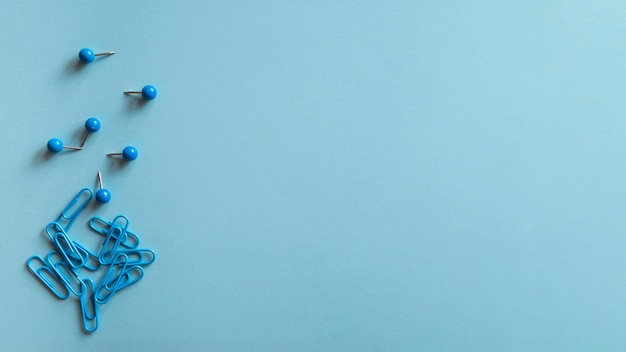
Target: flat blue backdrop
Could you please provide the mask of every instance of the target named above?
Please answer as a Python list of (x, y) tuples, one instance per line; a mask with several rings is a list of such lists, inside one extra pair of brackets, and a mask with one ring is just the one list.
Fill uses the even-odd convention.
[[(0, 89), (1, 143), (0, 202), (2, 286), (0, 293), (0, 351), (64, 350), (227, 351), (624, 351), (626, 347), (626, 98), (626, 3), (617, 1), (71, 1), (6, 1), (0, 9)], [(95, 247), (99, 242), (85, 227), (89, 216), (126, 214), (145, 245), (159, 254), (141, 282), (116, 297), (100, 311), (100, 329), (92, 335), (82, 334), (76, 300), (56, 301), (25, 268), (26, 258), (51, 249), (42, 231), (81, 187), (95, 187), (98, 169), (114, 197), (109, 205), (89, 207), (75, 225), (77, 239)], [(55, 135), (70, 144), (82, 137), (82, 124), (89, 115), (101, 118), (103, 128), (88, 140), (84, 151), (48, 156), (44, 143)], [(143, 106), (121, 93), (147, 84), (158, 86), (159, 98)], [(131, 143), (139, 148), (139, 159), (125, 167), (104, 156)], [(83, 67), (77, 65), (77, 52), (82, 47), (118, 53)]]

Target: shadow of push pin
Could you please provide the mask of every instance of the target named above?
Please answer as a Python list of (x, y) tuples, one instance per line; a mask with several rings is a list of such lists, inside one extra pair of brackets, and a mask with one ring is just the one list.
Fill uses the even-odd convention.
[(79, 51), (79, 57), (80, 61), (86, 64), (90, 63), (94, 61), (95, 57), (102, 56), (109, 56), (115, 54), (115, 52), (105, 52), (94, 54), (94, 52), (90, 49), (88, 48), (84, 48)]
[(58, 138), (51, 138), (47, 143), (47, 148), (49, 152), (54, 153), (58, 153), (63, 149), (78, 150), (82, 150), (82, 147), (67, 146), (63, 145), (63, 142)]
[(99, 187), (100, 189), (96, 192), (95, 196), (96, 200), (97, 201), (102, 204), (108, 203), (110, 201), (111, 197), (111, 193), (107, 189), (103, 188), (102, 176), (100, 171), (98, 171), (98, 177)]
[(146, 100), (152, 100), (156, 98), (157, 94), (157, 90), (154, 86), (150, 85), (147, 85), (143, 87), (141, 91), (125, 91), (124, 94), (128, 95), (139, 94)]
[(97, 132), (100, 128), (101, 126), (100, 122), (97, 118), (93, 117), (86, 119), (85, 124), (85, 126), (84, 124), (87, 133), (86, 134), (80, 146), (82, 148), (90, 134)]
[(108, 153), (107, 156), (112, 157), (118, 156), (122, 156), (123, 159), (127, 161), (131, 161), (135, 160), (138, 156), (138, 152), (136, 148), (132, 146), (127, 146), (123, 149), (122, 153)]

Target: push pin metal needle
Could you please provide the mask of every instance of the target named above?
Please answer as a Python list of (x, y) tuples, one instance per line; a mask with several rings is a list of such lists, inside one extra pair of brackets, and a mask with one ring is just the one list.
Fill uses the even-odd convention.
[(90, 63), (94, 61), (95, 57), (100, 56), (107, 56), (115, 54), (115, 52), (105, 52), (94, 54), (94, 53), (91, 49), (87, 48), (84, 48), (79, 51), (79, 57), (80, 61), (86, 64)]
[(141, 91), (126, 91), (123, 93), (127, 95), (136, 94), (141, 94), (144, 100), (152, 100), (156, 98), (157, 94), (157, 90), (154, 86), (150, 85), (147, 85), (143, 87)]
[(57, 153), (61, 151), (63, 149), (78, 150), (82, 150), (82, 145), (81, 147), (67, 146), (63, 145), (63, 142), (58, 138), (51, 138), (47, 143), (47, 149), (52, 153)]
[(107, 156), (111, 157), (118, 156), (122, 156), (123, 159), (127, 161), (131, 161), (135, 160), (138, 156), (138, 152), (136, 148), (132, 146), (128, 146), (123, 149), (122, 153), (108, 153)]
[(95, 197), (98, 202), (102, 204), (107, 203), (109, 202), (111, 198), (111, 194), (107, 189), (103, 188), (102, 176), (100, 171), (98, 171), (98, 177), (99, 185), (100, 189), (96, 192)]

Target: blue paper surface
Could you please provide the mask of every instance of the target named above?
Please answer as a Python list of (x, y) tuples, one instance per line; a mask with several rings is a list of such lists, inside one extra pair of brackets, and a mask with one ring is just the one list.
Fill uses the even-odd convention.
[[(2, 55), (0, 62), (0, 140), (5, 149), (0, 155), (0, 221), (3, 225), (0, 262), (4, 270), (1, 309), (0, 350), (66, 350), (237, 351), (623, 351), (626, 347), (625, 263), (626, 155), (625, 3), (616, 1), (228, 1), (156, 1), (21, 1), (3, 5), (0, 12)], [(51, 247), (43, 231), (81, 187), (97, 188), (97, 170), (113, 196), (109, 204), (89, 207), (73, 227), (79, 240), (94, 248), (102, 238), (89, 232), (86, 222), (92, 214), (108, 218), (125, 213), (132, 229), (158, 255), (143, 279), (102, 307), (98, 332), (82, 334), (78, 299), (58, 301), (25, 269), (28, 256), (47, 253)], [(79, 151), (48, 155), (46, 141), (55, 136), (68, 143), (82, 140), (85, 119), (96, 115), (103, 125)], [(158, 98), (145, 104), (121, 92), (140, 89), (148, 83), (158, 88)], [(79, 66), (78, 51), (84, 47), (117, 53)], [(128, 165), (104, 156), (136, 145), (139, 158)]]

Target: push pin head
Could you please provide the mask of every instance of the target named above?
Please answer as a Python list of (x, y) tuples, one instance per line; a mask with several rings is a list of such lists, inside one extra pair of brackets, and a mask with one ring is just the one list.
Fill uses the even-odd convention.
[(128, 146), (123, 149), (122, 153), (110, 153), (106, 155), (110, 157), (117, 156), (122, 156), (124, 160), (128, 161), (132, 161), (136, 159), (138, 156), (138, 152), (136, 148), (132, 146)]
[(100, 56), (107, 56), (115, 54), (115, 52), (106, 52), (95, 54), (94, 53), (91, 49), (87, 48), (84, 48), (79, 51), (79, 57), (80, 61), (86, 64), (90, 63), (94, 61), (95, 57)]
[(85, 125), (84, 125), (87, 132), (81, 144), (81, 148), (83, 147), (86, 141), (90, 134), (99, 131), (99, 130), (101, 126), (100, 122), (97, 118), (93, 117), (86, 119)]
[(47, 143), (47, 149), (52, 153), (57, 153), (61, 151), (63, 149), (78, 150), (82, 150), (82, 147), (64, 146), (62, 141), (58, 138), (51, 138)]
[(111, 194), (107, 189), (103, 188), (102, 178), (101, 173), (102, 172), (98, 171), (98, 177), (99, 185), (100, 189), (96, 192), (95, 197), (98, 202), (102, 204), (108, 203), (109, 202), (111, 198)]
[(150, 85), (147, 85), (143, 87), (141, 91), (126, 91), (123, 93), (128, 95), (133, 94), (141, 94), (144, 100), (152, 100), (156, 98), (157, 94), (157, 90), (154, 86)]
[(93, 117), (89, 118), (88, 118), (85, 123), (85, 128), (89, 134), (90, 133), (97, 132), (100, 128), (101, 125), (99, 120), (97, 118)]

